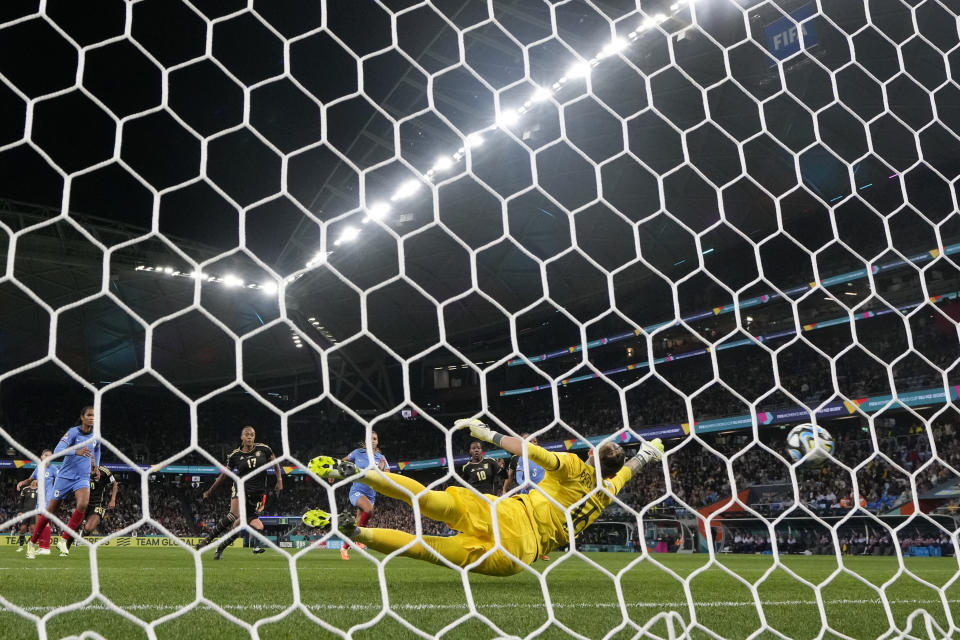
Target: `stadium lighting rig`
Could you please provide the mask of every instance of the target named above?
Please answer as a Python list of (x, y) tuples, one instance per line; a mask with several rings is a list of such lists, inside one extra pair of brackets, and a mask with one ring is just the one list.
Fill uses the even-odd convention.
[[(512, 127), (529, 115), (537, 106), (549, 100), (572, 80), (588, 77), (603, 60), (621, 53), (633, 45), (643, 33), (654, 29), (688, 5), (694, 4), (697, 0), (680, 0), (670, 6), (670, 16), (660, 13), (644, 18), (633, 30), (606, 43), (589, 59), (575, 63), (563, 75), (550, 85), (536, 86), (527, 99), (515, 108), (500, 110), (494, 125), (467, 135), (462, 146), (452, 153), (439, 155), (423, 176), (432, 183), (464, 162), (468, 151), (481, 147), (485, 143), (484, 134), (494, 129)], [(364, 225), (384, 220), (405, 200), (419, 192), (424, 185), (419, 179), (409, 179), (396, 187), (389, 199), (375, 202), (366, 208), (360, 225), (346, 225), (332, 244), (337, 247), (354, 242), (362, 235)], [(279, 282), (269, 279), (263, 282), (247, 282), (234, 274), (216, 275), (199, 271), (183, 272), (173, 268), (141, 265), (134, 270), (158, 273), (167, 276), (199, 279), (233, 289), (255, 290), (270, 296), (278, 294)], [(319, 251), (304, 264), (307, 271), (325, 264), (332, 251)], [(310, 322), (325, 338), (335, 343), (336, 339), (311, 317)], [(282, 279), (288, 284), (305, 275), (302, 271)], [(291, 335), (296, 348), (303, 348), (302, 339), (295, 333)]]
[(231, 288), (261, 291), (267, 295), (276, 295), (279, 288), (278, 284), (271, 279), (264, 282), (247, 282), (234, 274), (230, 273), (220, 276), (203, 272), (198, 270), (192, 271), (181, 271), (172, 267), (137, 265), (133, 271), (150, 272), (171, 277), (197, 279)]
[[(424, 175), (431, 183), (457, 166), (466, 158), (467, 151), (481, 146), (484, 142), (483, 134), (493, 129), (510, 127), (517, 124), (540, 104), (550, 99), (568, 83), (572, 80), (587, 77), (602, 60), (619, 54), (634, 44), (642, 34), (657, 27), (687, 5), (694, 4), (696, 0), (680, 0), (670, 6), (671, 16), (661, 13), (645, 18), (631, 31), (623, 36), (619, 36), (604, 45), (593, 57), (575, 64), (562, 76), (549, 86), (537, 86), (526, 100), (515, 108), (501, 110), (497, 116), (495, 125), (467, 135), (462, 146), (451, 154), (438, 156), (433, 165)], [(411, 179), (401, 184), (395, 189), (388, 202), (380, 201), (367, 208), (362, 224), (382, 220), (393, 211), (396, 205), (418, 192), (423, 185), (420, 181)], [(342, 230), (333, 244), (338, 247), (355, 241), (362, 235), (362, 227), (350, 225)], [(306, 263), (306, 268), (311, 269), (323, 263), (330, 254), (326, 253), (322, 258), (315, 257)]]

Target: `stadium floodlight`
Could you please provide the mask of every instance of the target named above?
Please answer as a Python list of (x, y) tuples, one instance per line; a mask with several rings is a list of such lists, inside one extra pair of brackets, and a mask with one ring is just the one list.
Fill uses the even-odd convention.
[(357, 238), (360, 234), (360, 229), (353, 226), (347, 226), (341, 233), (339, 238), (335, 241), (335, 245), (339, 246), (340, 244), (351, 242)]
[(227, 287), (231, 287), (242, 286), (244, 283), (244, 281), (232, 274), (228, 274), (222, 279), (223, 284)]
[(261, 285), (260, 288), (265, 294), (269, 295), (273, 295), (277, 293), (278, 289), (278, 284), (272, 280), (268, 280)]
[(476, 148), (482, 145), (484, 141), (482, 135), (475, 133), (466, 136), (466, 148), (471, 149)]
[(628, 41), (618, 37), (603, 47), (597, 57), (601, 58), (610, 56), (618, 53), (628, 46)]
[(585, 76), (589, 75), (591, 68), (589, 64), (585, 62), (578, 62), (570, 67), (570, 68), (565, 75), (565, 77), (573, 79), (585, 77)]
[(520, 115), (518, 111), (512, 109), (508, 109), (501, 112), (497, 120), (497, 123), (499, 127), (511, 126), (517, 123), (520, 119)]
[(449, 170), (453, 165), (453, 159), (448, 156), (439, 156), (432, 167), (435, 172)]
[(390, 205), (385, 202), (377, 202), (368, 208), (368, 218), (375, 220), (379, 220), (385, 217), (389, 212), (391, 208)]
[(171, 267), (165, 267), (163, 270), (164, 273), (168, 275), (172, 275), (174, 273), (174, 269)]
[(549, 99), (553, 94), (550, 90), (543, 87), (538, 87), (531, 96), (530, 101), (536, 103), (543, 102)]
[(421, 187), (421, 183), (419, 181), (411, 179), (400, 185), (400, 186), (391, 198), (392, 201), (394, 201), (408, 197), (417, 191)]

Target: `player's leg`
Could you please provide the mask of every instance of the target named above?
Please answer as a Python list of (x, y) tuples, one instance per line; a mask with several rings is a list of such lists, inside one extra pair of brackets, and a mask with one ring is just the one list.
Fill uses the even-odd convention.
[[(48, 519), (46, 515), (42, 513), (38, 516), (37, 523), (32, 534), (27, 544), (26, 559), (35, 559), (39, 547), (37, 543), (40, 532), (49, 527)], [(61, 502), (60, 498), (53, 498), (48, 503), (46, 511), (52, 515), (56, 514)], [(56, 485), (54, 494), (59, 496), (56, 490)]]
[[(397, 530), (373, 528), (357, 528), (352, 539), (356, 542), (362, 542), (370, 548), (387, 554), (410, 545), (399, 554), (403, 556), (425, 561), (444, 566), (441, 557), (457, 567), (465, 567), (476, 562), (494, 547), (492, 543), (464, 534), (444, 537), (438, 536), (423, 536), (419, 541), (415, 535)], [(522, 570), (522, 566), (503, 553), (498, 551), (486, 556), (472, 571), (489, 575), (502, 576), (512, 575)]]
[[(48, 522), (48, 518), (46, 514), (40, 513), (37, 520), (37, 525), (34, 530), (34, 533), (31, 537), (30, 541), (35, 543), (38, 536), (38, 531)], [(55, 516), (60, 506), (61, 501), (59, 498), (49, 499), (46, 509), (47, 513)]]
[[(236, 530), (225, 536), (223, 538), (217, 548), (214, 559), (219, 560), (226, 549), (240, 533), (239, 527), (241, 523), (239, 517), (239, 497), (234, 497), (231, 501), (231, 514), (235, 514), (235, 519), (233, 523), (232, 528)], [(257, 516), (265, 506), (266, 494), (263, 494), (259, 501), (248, 501), (246, 508), (246, 512), (248, 520), (248, 524), (262, 531), (263, 527), (262, 523)]]
[(88, 514), (83, 530), (80, 534), (91, 534), (96, 530), (102, 520), (100, 512), (102, 508), (96, 508)]
[(430, 536), (423, 536), (420, 543), (415, 535), (398, 530), (374, 528), (358, 528), (352, 540), (362, 542), (370, 548), (383, 553), (391, 553), (417, 540), (417, 542), (401, 553), (402, 556), (428, 561), (438, 565), (443, 563), (430, 549), (457, 566), (464, 566), (470, 562), (470, 550), (459, 541), (460, 535), (448, 537)]
[[(22, 521), (19, 525), (18, 530), (19, 534), (17, 543), (18, 547), (17, 552), (21, 552), (23, 549), (27, 539), (26, 533), (28, 532), (28, 526), (26, 521)], [(21, 517), (23, 513), (18, 513), (16, 517)]]
[(358, 498), (355, 505), (360, 510), (357, 521), (357, 526), (361, 527), (365, 527), (373, 513), (374, 509), (374, 502), (367, 496), (361, 494)]
[(213, 559), (216, 560), (220, 560), (225, 549), (232, 544), (235, 538), (239, 535), (241, 531), (240, 529), (241, 523), (239, 519), (236, 519), (231, 527), (231, 530), (222, 537), (216, 549)]
[(50, 555), (50, 550), (52, 531), (51, 523), (46, 522), (40, 535), (39, 540), (39, 547), (38, 554), (43, 555)]
[(58, 548), (63, 555), (68, 554), (77, 534), (73, 533), (80, 529), (80, 526), (86, 514), (89, 503), (89, 478), (84, 482), (80, 482), (73, 492), (76, 500), (76, 507), (68, 523), (68, 529), (62, 532), (60, 544), (58, 542)]
[[(261, 541), (254, 536), (250, 536), (249, 538), (251, 546), (253, 547), (252, 554), (260, 554), (265, 553), (266, 549), (262, 545)], [(248, 522), (251, 527), (262, 534), (264, 531), (264, 526), (261, 520), (257, 516)]]
[[(407, 491), (415, 495), (420, 494), (418, 501), (422, 514), (427, 517), (450, 525), (459, 520), (462, 515), (459, 502), (448, 492), (428, 490), (424, 485), (408, 477), (393, 473), (370, 470), (362, 477), (357, 477), (356, 481), (370, 487), (377, 493), (412, 504), (411, 498)], [(309, 462), (309, 469), (321, 477), (331, 477), (337, 479), (346, 478), (361, 472), (351, 463), (320, 455)]]
[[(247, 510), (249, 520), (248, 523), (252, 528), (261, 533), (265, 530), (262, 522), (259, 518), (259, 514), (263, 511), (266, 505), (267, 495), (266, 493), (260, 495), (258, 499), (252, 502), (248, 501)], [(261, 554), (266, 552), (259, 538), (248, 535), (253, 554)]]
[[(361, 499), (369, 504), (369, 500), (364, 493), (363, 485), (355, 483), (350, 487), (348, 497), (351, 505), (357, 508), (363, 514), (363, 508), (361, 505)], [(341, 560), (349, 560), (349, 541), (344, 538), (340, 551)]]
[(231, 530), (239, 521), (239, 501), (236, 491), (236, 484), (231, 489), (231, 502), (230, 511), (224, 516), (217, 521), (213, 528), (208, 531), (203, 541), (196, 546), (198, 550), (212, 542), (216, 538), (220, 536), (225, 532)]

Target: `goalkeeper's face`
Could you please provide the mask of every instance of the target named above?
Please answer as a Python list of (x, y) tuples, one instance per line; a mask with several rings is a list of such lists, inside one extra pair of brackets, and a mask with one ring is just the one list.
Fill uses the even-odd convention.
[(247, 447), (251, 447), (254, 445), (256, 436), (254, 428), (248, 426), (243, 429), (241, 435), (241, 440), (243, 444)]

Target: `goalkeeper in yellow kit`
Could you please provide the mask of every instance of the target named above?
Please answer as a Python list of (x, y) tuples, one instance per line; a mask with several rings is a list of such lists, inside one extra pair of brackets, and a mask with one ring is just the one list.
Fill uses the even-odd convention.
[[(341, 516), (339, 526), (340, 534), (385, 554), (408, 546), (401, 555), (444, 565), (442, 558), (451, 564), (485, 574), (501, 576), (513, 575), (559, 546), (565, 545), (595, 520), (641, 466), (662, 459), (663, 445), (659, 439), (642, 443), (637, 456), (625, 461), (625, 451), (616, 443), (604, 443), (584, 462), (575, 454), (550, 452), (536, 445), (527, 444), (527, 457), (547, 471), (545, 477), (529, 494), (518, 494), (500, 499), (488, 494), (483, 496), (468, 488), (454, 485), (443, 491), (428, 490), (421, 483), (401, 475), (375, 470), (362, 470), (349, 462), (325, 456), (314, 458), (307, 466), (321, 478), (345, 479), (360, 475), (355, 481), (366, 484), (379, 493), (410, 503), (417, 499), (422, 516), (445, 523), (460, 533), (450, 537), (424, 536), (420, 539), (409, 533), (397, 530), (357, 527), (349, 517)], [(474, 438), (495, 444), (514, 455), (523, 455), (523, 440), (495, 432), (477, 419), (457, 420), (455, 427), (468, 427)], [(330, 514), (316, 508), (303, 515), (306, 525), (321, 527), (330, 524)], [(598, 488), (597, 470), (603, 479), (603, 488)], [(573, 528), (570, 532), (566, 516), (568, 509)], [(496, 535), (498, 530), (500, 545), (498, 549)]]

